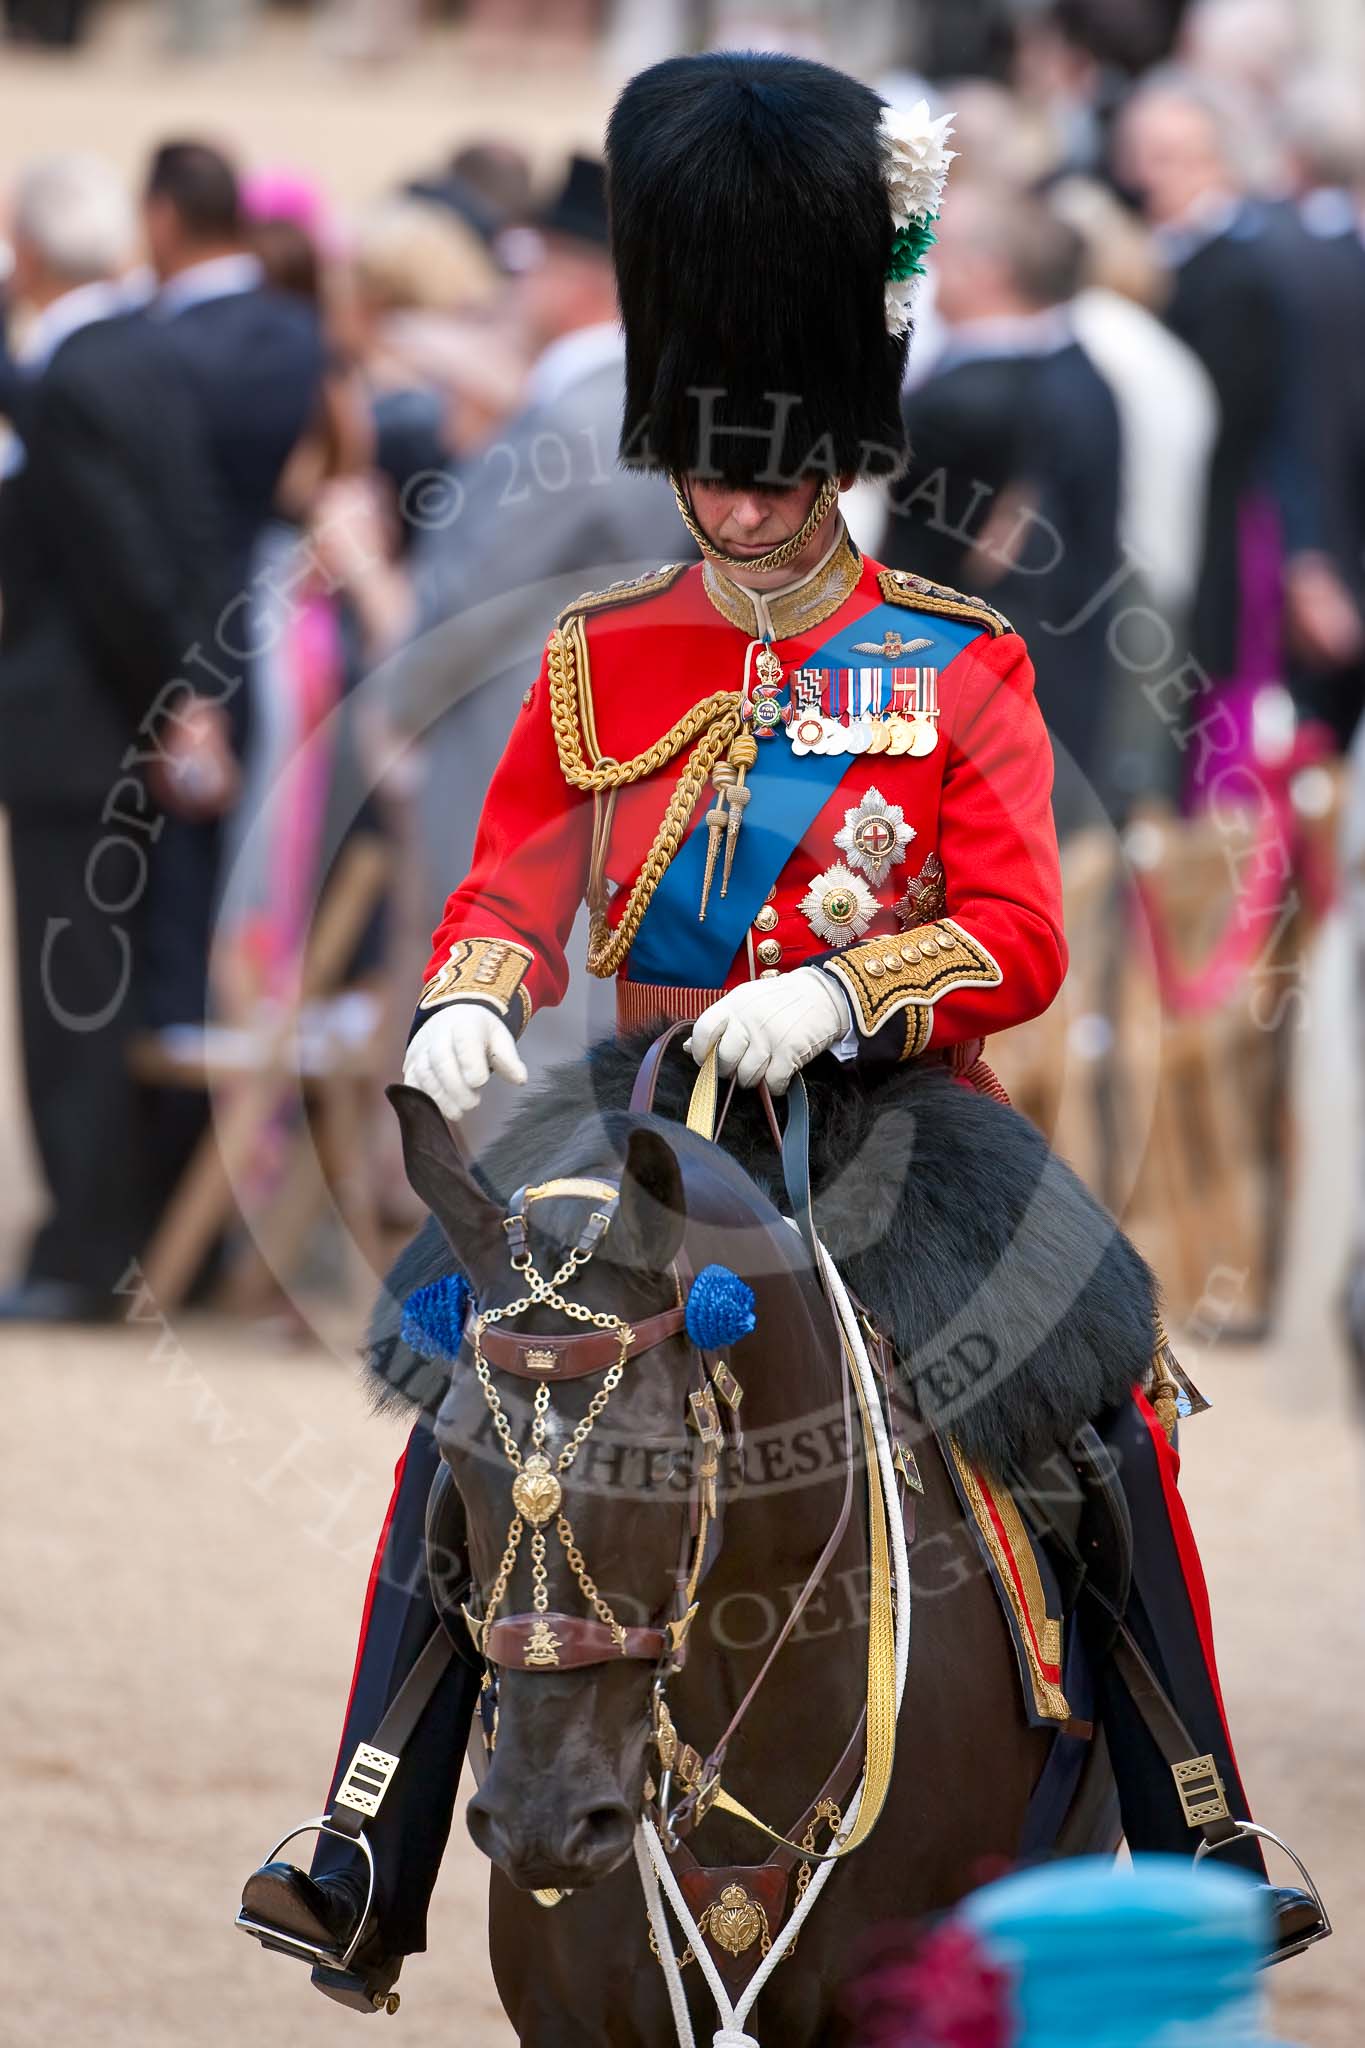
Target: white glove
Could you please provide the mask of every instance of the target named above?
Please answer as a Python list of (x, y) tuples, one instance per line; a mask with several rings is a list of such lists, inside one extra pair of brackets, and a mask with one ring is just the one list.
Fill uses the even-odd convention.
[(699, 1066), (714, 1045), (718, 1048), (718, 1068), (723, 1077), (735, 1073), (740, 1086), (752, 1087), (764, 1079), (774, 1094), (784, 1093), (796, 1071), (849, 1033), (852, 1021), (847, 1000), (837, 983), (816, 967), (802, 967), (767, 980), (756, 980), (727, 992), (701, 1014), (686, 1045)]
[(437, 1010), (419, 1029), (408, 1044), (403, 1067), (403, 1080), (432, 1098), (448, 1121), (455, 1122), (474, 1108), (492, 1070), (518, 1086), (529, 1078), (510, 1031), (498, 1015), (479, 1004), (457, 1001)]

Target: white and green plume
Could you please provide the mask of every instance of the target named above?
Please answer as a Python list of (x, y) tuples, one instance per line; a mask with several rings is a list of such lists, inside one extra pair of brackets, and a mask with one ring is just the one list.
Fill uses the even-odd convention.
[(957, 153), (947, 147), (953, 115), (931, 118), (928, 100), (921, 99), (906, 111), (883, 107), (880, 128), (885, 180), (895, 233), (886, 281), (885, 307), (888, 332), (902, 336), (910, 327), (910, 306), (917, 278), (924, 273), (924, 256), (935, 239), (934, 224), (938, 218), (949, 165)]

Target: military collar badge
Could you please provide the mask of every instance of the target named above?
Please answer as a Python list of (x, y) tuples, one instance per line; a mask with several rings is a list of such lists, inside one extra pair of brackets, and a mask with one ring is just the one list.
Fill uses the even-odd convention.
[(908, 881), (904, 894), (892, 907), (901, 930), (909, 930), (922, 924), (936, 921), (944, 915), (947, 906), (946, 875), (941, 861), (936, 853), (929, 852), (918, 874)]

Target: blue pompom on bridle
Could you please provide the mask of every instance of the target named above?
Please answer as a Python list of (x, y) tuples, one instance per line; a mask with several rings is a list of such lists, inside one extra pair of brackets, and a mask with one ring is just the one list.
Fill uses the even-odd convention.
[(456, 1272), (414, 1291), (404, 1302), (401, 1330), (402, 1341), (421, 1356), (453, 1361), (458, 1357), (471, 1296), (470, 1284), (462, 1273)]
[(756, 1325), (755, 1294), (736, 1272), (717, 1264), (704, 1267), (696, 1276), (688, 1293), (684, 1324), (691, 1342), (701, 1351), (714, 1351), (732, 1345), (751, 1333)]
[[(684, 1322), (690, 1341), (701, 1351), (716, 1351), (734, 1344), (753, 1332), (757, 1322), (754, 1290), (730, 1269), (713, 1263), (697, 1274), (687, 1296)], [(459, 1271), (413, 1291), (404, 1301), (401, 1338), (419, 1356), (453, 1361), (458, 1358), (471, 1298), (470, 1283)]]

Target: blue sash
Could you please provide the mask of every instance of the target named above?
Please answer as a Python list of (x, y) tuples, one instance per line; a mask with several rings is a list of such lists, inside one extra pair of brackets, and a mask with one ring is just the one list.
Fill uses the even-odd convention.
[[(714, 988), (723, 986), (757, 912), (816, 817), (861, 756), (795, 755), (784, 736), (759, 741), (759, 759), (746, 780), (752, 794), (740, 829), (728, 892), (720, 896), (723, 844), (704, 922), (698, 919), (708, 840), (704, 809), (658, 885), (629, 952), (629, 979), (653, 985)], [(866, 667), (873, 657), (856, 649), (855, 642), (879, 643), (888, 632), (930, 644), (905, 655), (882, 655), (883, 664), (946, 667), (982, 631), (979, 626), (879, 604), (840, 629), (805, 659), (805, 666)], [(709, 791), (698, 802), (710, 808)]]

